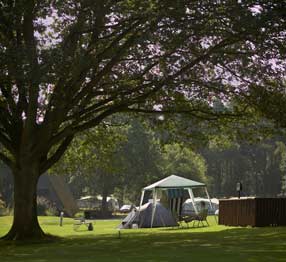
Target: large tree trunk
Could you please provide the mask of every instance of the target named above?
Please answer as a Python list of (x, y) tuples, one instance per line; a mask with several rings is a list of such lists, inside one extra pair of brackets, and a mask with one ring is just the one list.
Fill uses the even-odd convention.
[(27, 164), (19, 170), (13, 172), (14, 178), (14, 217), (12, 226), (9, 232), (2, 238), (9, 240), (17, 240), (36, 239), (43, 238), (45, 235), (39, 225), (37, 217), (37, 184), (39, 176), (39, 171), (36, 165), (29, 165)]

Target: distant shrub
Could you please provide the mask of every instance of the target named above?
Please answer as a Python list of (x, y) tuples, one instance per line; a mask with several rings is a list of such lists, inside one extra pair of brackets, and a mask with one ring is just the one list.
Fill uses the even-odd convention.
[(12, 215), (13, 213), (13, 209), (8, 207), (6, 207), (6, 205), (5, 200), (4, 202), (1, 198), (0, 200), (0, 216), (5, 216)]
[(79, 218), (84, 217), (84, 212), (82, 211), (78, 212), (74, 215), (75, 218)]
[(5, 216), (6, 215), (6, 211), (5, 202), (4, 201), (0, 199), (0, 216)]
[(52, 216), (57, 215), (57, 210), (55, 206), (47, 199), (44, 197), (40, 197), (42, 196), (38, 197), (37, 198), (37, 214), (41, 216)]
[(7, 207), (5, 205), (5, 203), (1, 198), (0, 201), (0, 209)]

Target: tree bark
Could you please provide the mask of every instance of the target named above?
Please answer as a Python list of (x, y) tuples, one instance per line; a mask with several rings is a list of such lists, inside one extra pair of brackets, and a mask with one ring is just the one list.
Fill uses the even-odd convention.
[(45, 234), (42, 230), (39, 224), (37, 216), (37, 184), (39, 176), (37, 165), (31, 165), (27, 164), (17, 171), (13, 170), (14, 180), (14, 212), (13, 223), (11, 228), (9, 232), (2, 238), (8, 240), (16, 240), (39, 239), (44, 238)]

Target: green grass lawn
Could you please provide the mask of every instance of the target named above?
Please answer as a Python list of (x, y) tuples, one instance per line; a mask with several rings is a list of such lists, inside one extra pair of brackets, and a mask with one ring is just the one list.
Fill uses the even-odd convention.
[[(121, 222), (118, 220), (99, 220), (94, 223), (94, 231), (88, 231), (82, 226), (80, 231), (76, 232), (73, 229), (73, 219), (65, 219), (63, 228), (58, 225), (59, 219), (55, 217), (40, 217), (40, 221), (43, 229), (48, 233), (62, 237), (58, 241), (46, 243), (20, 244), (0, 242), (0, 262), (13, 261), (13, 262), (24, 261), (30, 262), (75, 261), (85, 262), (102, 261), (178, 261), (210, 261), (214, 262), (219, 261), (242, 262), (247, 261), (272, 262), (286, 261), (286, 227), (250, 228), (243, 228), (219, 226), (215, 224), (214, 220), (210, 218), (211, 226), (207, 227), (186, 229), (168, 228), (121, 230), (121, 238), (118, 237), (118, 231), (115, 227)], [(8, 230), (11, 223), (11, 217), (0, 217), (0, 236), (5, 234)]]

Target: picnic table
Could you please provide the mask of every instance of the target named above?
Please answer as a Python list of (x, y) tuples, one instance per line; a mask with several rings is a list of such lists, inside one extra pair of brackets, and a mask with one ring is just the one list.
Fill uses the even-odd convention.
[(73, 227), (74, 231), (79, 231), (82, 226), (85, 226), (86, 227), (88, 231), (93, 231), (93, 223), (95, 222), (94, 220), (86, 219), (82, 217), (80, 218), (75, 218), (74, 221)]

